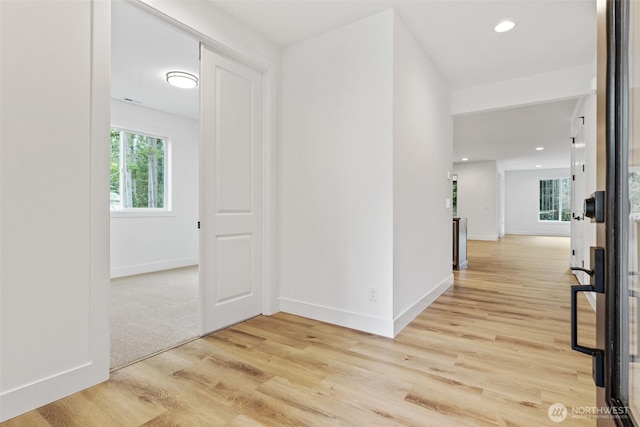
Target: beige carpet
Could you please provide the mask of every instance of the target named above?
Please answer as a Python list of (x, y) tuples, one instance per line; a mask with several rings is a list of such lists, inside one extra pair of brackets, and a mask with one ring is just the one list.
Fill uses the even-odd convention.
[(184, 268), (114, 279), (111, 282), (111, 368), (116, 369), (194, 338), (198, 336), (199, 322), (198, 283), (198, 266)]

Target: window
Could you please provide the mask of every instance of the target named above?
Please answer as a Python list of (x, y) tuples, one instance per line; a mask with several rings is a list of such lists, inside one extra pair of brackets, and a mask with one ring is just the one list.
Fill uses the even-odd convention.
[(111, 128), (111, 169), (110, 192), (110, 204), (112, 210), (137, 209), (167, 209), (165, 176), (166, 178), (166, 139), (116, 128)]
[(457, 174), (453, 174), (453, 188), (452, 201), (452, 205), (453, 217), (457, 217), (457, 191), (458, 189)]
[(571, 182), (569, 178), (561, 178), (557, 179), (539, 180), (539, 221), (570, 221), (571, 217)]

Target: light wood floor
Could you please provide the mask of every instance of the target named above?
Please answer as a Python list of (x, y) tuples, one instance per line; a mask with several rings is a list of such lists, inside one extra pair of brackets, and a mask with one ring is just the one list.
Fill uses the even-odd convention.
[[(561, 238), (508, 236), (499, 242), (469, 242), (469, 269), (456, 274), (455, 286), (449, 290), (393, 340), (285, 314), (258, 317), (112, 373), (111, 380), (1, 424), (5, 426), (214, 426), (297, 425), (382, 426), (391, 425), (436, 426), (489, 425), (508, 426), (595, 425), (595, 421), (569, 418), (561, 424), (552, 423), (547, 416), (548, 405), (558, 402), (568, 407), (595, 406), (595, 388), (592, 383), (590, 357), (570, 351), (569, 286), (576, 283), (568, 270), (568, 240)], [(584, 299), (580, 311), (584, 342), (588, 344), (594, 331), (594, 315)]]

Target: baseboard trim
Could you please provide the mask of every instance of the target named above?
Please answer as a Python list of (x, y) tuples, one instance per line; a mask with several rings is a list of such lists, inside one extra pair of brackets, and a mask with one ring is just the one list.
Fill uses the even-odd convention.
[(509, 235), (518, 235), (541, 236), (564, 237), (570, 237), (570, 233), (562, 232), (537, 231), (507, 231), (506, 234)]
[(441, 295), (454, 284), (454, 276), (452, 274), (443, 280), (433, 289), (428, 292), (414, 304), (405, 310), (404, 312), (394, 319), (394, 337), (408, 325)]
[(393, 337), (393, 320), (339, 309), (281, 297), (279, 299), (281, 311), (292, 314), (336, 325), (391, 338)]
[(49, 377), (0, 393), (0, 423), (52, 402), (58, 400), (102, 382), (108, 380), (108, 370), (99, 370), (94, 363), (89, 363), (58, 373)]
[(184, 267), (196, 265), (200, 262), (198, 258), (184, 258), (182, 259), (178, 259), (158, 262), (145, 264), (140, 264), (131, 266), (115, 268), (111, 269), (110, 278), (115, 278), (148, 273)]

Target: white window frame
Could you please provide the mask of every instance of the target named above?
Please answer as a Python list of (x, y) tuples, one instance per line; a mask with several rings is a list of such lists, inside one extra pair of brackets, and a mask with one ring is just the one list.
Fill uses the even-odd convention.
[[(170, 137), (154, 132), (150, 132), (129, 127), (112, 124), (110, 130), (114, 129), (120, 131), (120, 158), (119, 162), (120, 184), (120, 196), (124, 194), (123, 187), (125, 180), (124, 172), (125, 158), (124, 160), (125, 152), (123, 145), (125, 140), (122, 136), (126, 133), (141, 135), (157, 139), (162, 139), (164, 142), (164, 207), (160, 208), (126, 208), (112, 209), (110, 204), (111, 217), (150, 217), (175, 216), (172, 210), (171, 161), (171, 142)], [(122, 198), (120, 204), (122, 205)]]
[[(537, 203), (538, 207), (538, 212), (537, 216), (538, 222), (543, 223), (563, 223), (567, 224), (570, 223), (570, 219), (566, 221), (562, 221), (562, 204), (563, 200), (562, 195), (562, 180), (567, 180), (571, 181), (571, 178), (567, 177), (550, 177), (548, 178), (539, 178), (537, 187), (538, 191), (538, 199)], [(560, 181), (559, 204), (560, 212), (559, 210), (558, 220), (544, 220), (540, 219), (540, 183), (542, 181), (550, 181), (552, 180), (556, 180)], [(571, 203), (571, 194), (569, 197)], [(571, 209), (569, 212), (571, 216)]]

